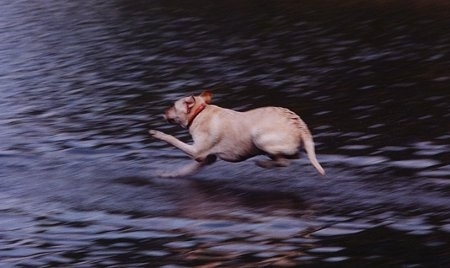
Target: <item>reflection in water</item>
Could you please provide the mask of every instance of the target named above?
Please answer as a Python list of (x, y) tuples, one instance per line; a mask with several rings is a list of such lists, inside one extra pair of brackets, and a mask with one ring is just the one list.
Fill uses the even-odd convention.
[[(1, 3), (0, 42), (0, 261), (3, 265), (50, 267), (57, 266), (162, 266), (166, 265), (224, 267), (281, 266), (421, 266), (444, 267), (450, 265), (449, 246), (450, 223), (448, 219), (450, 186), (448, 107), (449, 58), (448, 5), (439, 1), (427, 2), (417, 0), (406, 3), (317, 3), (234, 1), (221, 4), (202, 1), (187, 4), (179, 1), (148, 2), (112, 1), (94, 4), (90, 1), (32, 3), (25, 1)], [(314, 134), (318, 159), (328, 171), (328, 177), (321, 180), (303, 157), (287, 169), (264, 170), (254, 166), (254, 160), (234, 164), (219, 162), (192, 178), (169, 180), (155, 177), (159, 171), (177, 168), (189, 160), (180, 152), (147, 137), (147, 128), (159, 128), (188, 141), (187, 131), (167, 125), (160, 115), (174, 99), (211, 87), (214, 92), (214, 102), (221, 106), (240, 110), (267, 105), (287, 106), (305, 119)]]

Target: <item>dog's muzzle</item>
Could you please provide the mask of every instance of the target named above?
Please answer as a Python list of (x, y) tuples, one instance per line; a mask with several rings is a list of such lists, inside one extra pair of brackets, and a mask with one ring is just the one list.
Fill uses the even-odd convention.
[(171, 124), (175, 124), (177, 123), (175, 119), (169, 116), (170, 110), (171, 109), (168, 109), (163, 116), (166, 121)]
[(166, 118), (167, 122), (171, 124), (177, 124), (176, 120), (171, 118)]

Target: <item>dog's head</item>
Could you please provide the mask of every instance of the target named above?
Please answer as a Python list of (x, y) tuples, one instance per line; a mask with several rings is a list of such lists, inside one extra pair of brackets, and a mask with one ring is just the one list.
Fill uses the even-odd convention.
[(193, 95), (188, 97), (183, 98), (175, 102), (173, 106), (166, 110), (164, 117), (170, 123), (174, 124), (178, 124), (185, 128), (189, 127), (195, 117), (202, 110), (209, 104), (211, 103), (212, 95), (211, 91), (205, 90), (200, 95), (196, 96)]

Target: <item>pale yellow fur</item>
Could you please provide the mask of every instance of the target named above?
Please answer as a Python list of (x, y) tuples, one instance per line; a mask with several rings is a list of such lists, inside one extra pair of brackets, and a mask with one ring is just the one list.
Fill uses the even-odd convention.
[[(263, 167), (284, 166), (289, 165), (289, 158), (295, 158), (298, 154), (302, 143), (313, 166), (324, 176), (325, 172), (316, 159), (312, 137), (306, 125), (297, 114), (285, 108), (277, 107), (264, 107), (242, 112), (232, 110), (209, 104), (211, 100), (211, 92), (205, 91), (199, 96), (192, 96), (178, 100), (170, 109), (166, 111), (165, 117), (170, 121), (179, 124), (184, 127), (189, 127), (189, 131), (193, 139), (193, 144), (187, 144), (170, 135), (154, 130), (148, 131), (152, 136), (168, 143), (178, 148), (194, 159), (194, 163), (178, 171), (167, 174), (165, 176), (183, 176), (193, 173), (202, 166), (213, 163), (216, 157), (226, 161), (234, 162), (241, 161), (260, 154), (268, 155), (272, 160), (261, 161), (257, 164)], [(204, 107), (198, 115), (192, 116), (192, 111), (200, 106)]]

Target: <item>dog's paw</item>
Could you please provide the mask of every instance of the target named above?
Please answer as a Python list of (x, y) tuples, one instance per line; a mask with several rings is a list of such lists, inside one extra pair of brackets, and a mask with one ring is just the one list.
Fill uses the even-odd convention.
[(260, 160), (256, 161), (256, 165), (263, 168), (269, 169), (277, 167), (285, 167), (289, 166), (290, 162), (288, 159), (282, 158), (278, 158), (280, 159), (272, 160)]
[(165, 135), (163, 132), (155, 130), (150, 130), (148, 131), (151, 136), (158, 139), (163, 139)]
[(274, 162), (269, 160), (259, 160), (255, 161), (256, 165), (262, 168), (270, 169), (275, 167)]

